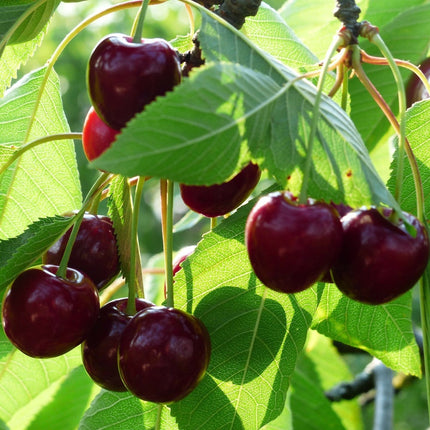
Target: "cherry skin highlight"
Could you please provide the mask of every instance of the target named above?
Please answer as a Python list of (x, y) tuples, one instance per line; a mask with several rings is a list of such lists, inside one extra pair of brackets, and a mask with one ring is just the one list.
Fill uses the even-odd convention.
[(121, 377), (128, 390), (140, 399), (157, 403), (169, 403), (182, 399), (194, 389), (203, 377), (208, 366), (210, 355), (210, 341), (208, 333), (202, 322), (194, 316), (177, 309), (155, 306), (146, 309), (136, 314), (125, 328), (120, 340), (118, 352), (118, 364)]
[(3, 300), (2, 311), (2, 320), (5, 333), (10, 340), (17, 348), (28, 356), (40, 358), (56, 357), (69, 351), (81, 343), (95, 324), (100, 309), (98, 292), (92, 281), (77, 270), (68, 268), (66, 278), (60, 278), (56, 276), (58, 266), (50, 265), (42, 265), (28, 269), (21, 273), (9, 287)]
[[(77, 235), (68, 264), (69, 267), (74, 268), (84, 273), (90, 277), (99, 290), (106, 286), (110, 281), (118, 275), (120, 268), (116, 239), (111, 219), (107, 216), (95, 215), (87, 213), (84, 216)], [(71, 228), (43, 255), (43, 263), (59, 265), (71, 233)]]
[(180, 185), (180, 190), (182, 198), (185, 204), (192, 210), (208, 217), (213, 217), (225, 215), (240, 206), (249, 196), (259, 181), (261, 174), (259, 167), (252, 163), (250, 163), (230, 180), (224, 183), (208, 186)]
[(412, 288), (419, 279), (424, 271), (428, 261), (429, 253), (429, 242), (426, 230), (414, 216), (404, 213), (407, 220), (416, 230), (416, 237), (411, 236), (407, 231), (402, 220), (393, 225), (389, 218), (390, 213), (381, 213), (376, 208), (352, 210), (341, 219), (344, 240), (340, 255), (333, 267), (332, 273), (336, 286), (347, 296), (360, 302), (375, 305), (389, 302)]
[(245, 240), (251, 265), (256, 275), (264, 285), (276, 291), (287, 293), (294, 293), (302, 291), (323, 278), (337, 258), (339, 253), (342, 241), (342, 229), (337, 212), (331, 205), (326, 203), (309, 201), (305, 204), (299, 204), (289, 192), (277, 192), (265, 196), (260, 199), (251, 211), (248, 217), (245, 230)]
[[(117, 352), (120, 337), (132, 317), (126, 313), (128, 298), (124, 298), (114, 300), (101, 307), (99, 316), (93, 327), (82, 344), (82, 360), (86, 370), (92, 380), (105, 389), (113, 391), (127, 391), (119, 375), (117, 360)], [(143, 299), (135, 298), (136, 310), (138, 312), (153, 305), (152, 303)]]
[(134, 43), (131, 37), (121, 34), (112, 34), (101, 40), (92, 53), (88, 64), (87, 79), (89, 95), (93, 106), (100, 118), (113, 129), (118, 130), (125, 126), (128, 121), (141, 111), (158, 96), (162, 96), (181, 81), (181, 69), (178, 55), (167, 41), (160, 39), (142, 39), (142, 43)]
[(84, 152), (88, 160), (90, 161), (98, 157), (112, 145), (119, 131), (113, 129), (104, 123), (95, 111), (93, 107), (91, 107), (86, 117), (83, 128), (82, 141)]

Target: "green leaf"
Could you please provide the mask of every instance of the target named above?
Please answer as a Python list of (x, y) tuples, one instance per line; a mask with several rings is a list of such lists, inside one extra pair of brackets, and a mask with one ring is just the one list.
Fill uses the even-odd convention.
[[(288, 84), (296, 75), (289, 69), (263, 52), (240, 34), (204, 14), (200, 38), (206, 60), (216, 62), (196, 71), (172, 92), (150, 105), (123, 130), (112, 147), (92, 163), (97, 167), (126, 175), (148, 175), (196, 185), (207, 185), (225, 181), (251, 158), (263, 168), (267, 168), (276, 179), (294, 192), (300, 189), (305, 161), (306, 147), (316, 90), (308, 82), (297, 82), (289, 89)], [(323, 192), (329, 199), (347, 201), (353, 206), (382, 201), (391, 206), (396, 204), (373, 168), (363, 143), (352, 122), (343, 110), (329, 98), (323, 97), (321, 107), (321, 118), (315, 147), (312, 155), (314, 168), (310, 178), (309, 194), (320, 196)]]
[(102, 429), (106, 430), (110, 429), (115, 430), (128, 430), (132, 429), (141, 430), (154, 430), (159, 409), (161, 409), (161, 429), (177, 430), (177, 426), (169, 415), (166, 407), (152, 403), (141, 401), (129, 393), (112, 392), (105, 390), (101, 390), (92, 403), (90, 407), (84, 415), (80, 423), (79, 430), (98, 430)]
[(0, 240), (0, 293), (15, 279), (17, 275), (34, 263), (40, 256), (45, 251), (70, 227), (73, 222), (73, 218), (69, 217), (53, 217), (39, 220), (30, 225), (28, 229), (18, 236), (7, 240)]
[(51, 400), (53, 394), (58, 387), (54, 384), (60, 384), (66, 378), (70, 371), (78, 366), (81, 362), (80, 348), (76, 348), (68, 353), (59, 357), (47, 359), (35, 359), (25, 355), (12, 346), (1, 329), (0, 337), (0, 419), (7, 423), (11, 429), (23, 429), (41, 408)]
[[(27, 151), (0, 176), (0, 239), (16, 236), (23, 232), (28, 225), (40, 218), (62, 214), (81, 207), (81, 192), (73, 142), (68, 140), (62, 141), (45, 143)], [(47, 84), (41, 96), (38, 109), (33, 119), (34, 108), (38, 99), (38, 95), (46, 69), (41, 68), (25, 76), (6, 92), (5, 96), (0, 101), (0, 154), (9, 153), (12, 146), (17, 147), (21, 146), (26, 138), (26, 142), (52, 134), (70, 132), (62, 107), (58, 77), (54, 72), (50, 74)]]
[(17, 72), (21, 66), (25, 64), (29, 58), (33, 55), (36, 50), (40, 45), (46, 32), (41, 31), (35, 38), (28, 42), (15, 45), (8, 45), (0, 57), (0, 97), (3, 97), (5, 90), (9, 87), (12, 80), (17, 77)]
[(0, 7), (0, 51), (4, 48), (6, 44), (15, 44), (29, 41), (36, 37), (47, 23), (59, 4), (61, 0), (6, 0)]
[[(304, 352), (299, 361), (295, 372), (291, 380), (292, 390), (290, 401), (291, 412), (293, 417), (294, 430), (316, 428), (314, 429), (329, 428), (329, 424), (335, 428), (339, 428), (351, 430), (358, 430), (362, 428), (360, 407), (357, 400), (358, 399), (332, 403), (327, 400), (324, 393), (339, 383), (352, 380), (353, 376), (345, 362), (333, 346), (331, 340), (324, 336), (319, 335), (316, 331), (311, 331)], [(309, 416), (313, 418), (310, 425)]]
[[(413, 105), (406, 113), (406, 134), (417, 162), (423, 184), (424, 196), (424, 202), (430, 201), (430, 185), (429, 181), (430, 175), (430, 153), (429, 149), (430, 137), (430, 128), (428, 127), (430, 115), (430, 100), (425, 100)], [(405, 154), (402, 187), (399, 202), (403, 210), (413, 214), (417, 214), (415, 185), (409, 162)], [(396, 181), (398, 158), (398, 153), (396, 152), (391, 168), (392, 173), (388, 183), (389, 188), (394, 192)], [(430, 204), (425, 205), (425, 215), (426, 219), (430, 219)]]
[(266, 288), (257, 280), (250, 266), (244, 241), (244, 228), (248, 212), (254, 202), (243, 207), (204, 237), (194, 252), (182, 265), (182, 270), (175, 276), (175, 306), (194, 314), (203, 321), (210, 334), (212, 345), (212, 356), (206, 376), (193, 392), (181, 401), (171, 405), (171, 410), (181, 429), (257, 429), (276, 418), (283, 411), (290, 378), (305, 341), (309, 325), (316, 306), (316, 295), (310, 290), (297, 295), (280, 294)]
[[(121, 176), (117, 176), (112, 180), (109, 192), (108, 211), (113, 223), (119, 252), (121, 268), (124, 277), (128, 280), (130, 276), (131, 264), (130, 248), (131, 236), (132, 212), (133, 211), (131, 199), (130, 188), (127, 178)], [(136, 251), (136, 268), (135, 266), (136, 275), (139, 285), (142, 285), (142, 269), (139, 263), (140, 259), (138, 258), (139, 248)]]
[(365, 350), (379, 359), (392, 369), (417, 376), (421, 376), (421, 362), (418, 348), (416, 344), (411, 321), (411, 292), (407, 293), (395, 300), (386, 304), (375, 306), (361, 304), (346, 297), (333, 285), (327, 284), (324, 288), (322, 283), (320, 287), (322, 291), (321, 299), (318, 309), (314, 316), (313, 327), (323, 334), (333, 339)]

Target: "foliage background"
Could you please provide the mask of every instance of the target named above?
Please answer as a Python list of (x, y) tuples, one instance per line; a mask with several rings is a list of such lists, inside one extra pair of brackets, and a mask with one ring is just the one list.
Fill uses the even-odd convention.
[[(60, 75), (64, 108), (72, 131), (80, 131), (89, 105), (89, 101), (86, 90), (84, 73), (91, 47), (103, 36), (112, 32), (128, 32), (131, 27), (135, 11), (131, 10), (116, 14), (93, 25), (83, 32), (73, 41), (62, 55), (56, 66), (56, 71)], [(75, 428), (73, 417), (81, 414), (97, 390), (90, 382), (81, 368), (76, 368), (70, 378), (53, 385), (52, 392), (59, 390), (64, 395), (56, 396), (56, 400), (41, 412), (29, 428)], [(107, 1), (95, 2), (91, 0), (79, 3), (61, 4), (50, 25), (48, 33), (34, 58), (19, 72), (19, 76), (43, 64), (47, 60), (67, 31), (93, 11), (98, 10), (112, 3)], [(148, 264), (150, 256), (160, 253), (162, 249), (158, 197), (158, 184), (155, 182), (146, 187), (142, 205), (142, 215), (139, 230), (144, 264)], [(395, 418), (395, 428), (401, 430), (412, 430), (425, 428), (426, 420), (426, 405), (424, 383), (417, 382), (406, 388), (396, 397)], [(178, 34), (184, 34), (189, 30), (184, 7), (177, 3), (170, 5), (150, 6), (143, 34), (147, 37), (162, 37), (168, 40), (173, 38)], [(174, 235), (174, 248), (179, 249), (185, 245), (196, 243), (203, 232), (208, 229), (208, 221), (202, 220), (192, 230)], [(88, 190), (95, 176), (94, 170), (90, 168), (80, 146), (80, 142), (76, 142), (76, 148), (83, 192)], [(368, 357), (348, 356), (346, 360), (353, 373), (361, 371), (364, 364), (369, 361)], [(372, 417), (372, 405), (364, 409), (364, 428), (370, 428)], [(178, 197), (175, 203), (177, 221), (187, 212)], [(63, 420), (58, 421), (58, 412), (67, 409), (67, 417)], [(269, 2), (275, 8), (281, 6), (280, 2)], [(324, 50), (326, 45), (319, 40), (319, 46)], [(325, 13), (330, 8), (324, 3)], [(71, 407), (70, 398), (76, 399)], [(376, 149), (373, 156), (379, 157)], [(295, 30), (296, 24), (290, 23)]]

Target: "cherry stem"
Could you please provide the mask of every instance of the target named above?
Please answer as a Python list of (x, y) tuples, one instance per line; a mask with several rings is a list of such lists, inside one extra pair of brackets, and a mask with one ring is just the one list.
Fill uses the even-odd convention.
[(189, 4), (185, 4), (185, 7), (189, 21), (190, 27), (190, 35), (193, 35), (195, 31), (195, 22), (194, 17), (191, 6)]
[(319, 76), (317, 87), (317, 91), (313, 105), (312, 120), (311, 127), (307, 143), (307, 151), (305, 163), (303, 180), (299, 198), (299, 203), (305, 203), (307, 198), (307, 191), (312, 164), (312, 152), (319, 119), (320, 111), (319, 109), (322, 97), (324, 81), (329, 68), (331, 58), (340, 46), (344, 45), (344, 39), (341, 35), (336, 35), (333, 40), (327, 52), (323, 63), (323, 67)]
[[(381, 109), (398, 135), (402, 132), (399, 123), (388, 105), (369, 79), (361, 66), (360, 53), (357, 47), (353, 47), (352, 61), (352, 65), (356, 75)], [(414, 181), (417, 201), (417, 216), (420, 221), (423, 221), (424, 207), (424, 198), (422, 184), (417, 162), (414, 155), (411, 147), (407, 138), (405, 136), (404, 143), (404, 148), (410, 164)], [(400, 190), (401, 184), (398, 184), (399, 180), (397, 176), (396, 181), (396, 191), (395, 195), (397, 202), (400, 195)]]
[(172, 264), (173, 258), (172, 253), (173, 255), (173, 187), (174, 183), (169, 180), (161, 180), (160, 183), (161, 205), (162, 223), (163, 246), (165, 269), (165, 278), (167, 295), (166, 296), (166, 306), (170, 307), (174, 307), (173, 273), (173, 268)]
[[(403, 183), (404, 163), (406, 132), (406, 99), (404, 87), (401, 75), (398, 67), (391, 53), (383, 40), (377, 32), (370, 39), (371, 42), (375, 44), (387, 60), (392, 71), (397, 87), (399, 108), (400, 126), (398, 161), (396, 175), (396, 186), (394, 196), (398, 202), (401, 194), (401, 188)], [(418, 195), (418, 189), (416, 189)], [(421, 220), (423, 219), (419, 216)]]
[[(417, 75), (426, 89), (430, 95), (430, 83), (424, 74), (419, 67), (408, 61), (397, 59), (395, 58), (394, 60), (397, 65), (401, 67), (405, 68), (411, 71)], [(369, 64), (378, 65), (389, 65), (388, 60), (384, 57), (380, 57), (372, 56), (361, 50), (362, 61)]]
[(70, 235), (62, 257), (56, 274), (58, 277), (66, 279), (67, 266), (73, 247), (75, 241), (79, 230), (80, 225), (84, 216), (85, 212), (90, 205), (93, 199), (100, 193), (102, 188), (111, 180), (111, 175), (112, 174), (108, 173), (101, 174), (88, 193), (86, 198), (80, 210), (75, 216), (75, 221)]
[(128, 282), (128, 299), (126, 311), (128, 315), (134, 315), (136, 312), (135, 298), (138, 290), (143, 290), (143, 288), (139, 288), (136, 284), (140, 278), (136, 276), (136, 269), (141, 267), (140, 258), (140, 253), (138, 245), (138, 225), (140, 204), (143, 188), (145, 181), (145, 177), (139, 177), (135, 191), (135, 196), (133, 204), (132, 221), (130, 237), (130, 270)]
[(141, 43), (141, 40), (143, 31), (143, 27), (147, 9), (150, 0), (143, 0), (142, 4), (139, 10), (137, 17), (137, 22), (134, 23), (132, 32), (133, 38), (133, 42), (136, 43)]
[(210, 220), (210, 229), (213, 230), (217, 225), (217, 217), (211, 217)]
[[(37, 113), (43, 93), (54, 65), (65, 48), (78, 34), (88, 26), (97, 20), (109, 14), (123, 10), (140, 6), (142, 2), (141, 0), (134, 0), (110, 7), (100, 12), (94, 14), (85, 19), (70, 31), (57, 47), (51, 57), (47, 62), (47, 66), (44, 77), (39, 88), (38, 94), (35, 102), (33, 111), (30, 117), (26, 135), (24, 139), (24, 143), (28, 140), (32, 127), (35, 121), (35, 117)], [(0, 46), (0, 53), (1, 51), (1, 44)]]
[(0, 168), (0, 175), (4, 173), (11, 165), (27, 151), (41, 144), (53, 141), (63, 140), (78, 139), (82, 139), (82, 133), (63, 133), (59, 134), (50, 135), (46, 136), (27, 143), (19, 147), (11, 156)]
[(348, 93), (348, 76), (349, 70), (345, 67), (343, 67), (344, 78), (342, 84), (342, 92), (341, 105), (342, 109), (346, 111), (347, 107), (349, 91)]

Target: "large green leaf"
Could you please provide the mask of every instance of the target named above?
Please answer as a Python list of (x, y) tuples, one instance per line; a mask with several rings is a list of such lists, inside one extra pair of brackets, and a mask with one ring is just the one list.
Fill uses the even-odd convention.
[(318, 309), (314, 316), (313, 327), (323, 334), (331, 338), (367, 351), (392, 369), (417, 376), (421, 376), (421, 360), (412, 327), (411, 316), (411, 293), (409, 292), (389, 303), (377, 306), (365, 305), (347, 298), (333, 285), (328, 284), (324, 287), (320, 286), (322, 293)]
[(183, 400), (171, 406), (171, 410), (181, 429), (257, 429), (276, 418), (282, 411), (285, 403), (289, 380), (304, 344), (310, 322), (316, 306), (316, 295), (310, 290), (295, 296), (279, 294), (262, 286), (253, 273), (249, 263), (244, 240), (244, 227), (249, 209), (250, 204), (237, 212), (204, 237), (194, 252), (183, 264), (183, 269), (175, 276), (175, 306), (191, 312), (201, 319), (209, 331), (212, 344), (212, 353), (207, 375), (194, 391)]
[(60, 0), (4, 0), (0, 6), (0, 54), (7, 44), (15, 44), (29, 41), (37, 36), (47, 23), (59, 4)]
[[(282, 184), (297, 192), (301, 185), (307, 149), (306, 143), (309, 132), (316, 92), (315, 87), (307, 82), (296, 82), (291, 88), (287, 84), (297, 75), (267, 54), (231, 27), (204, 14), (200, 37), (206, 59), (213, 63), (195, 72), (171, 93), (150, 105), (125, 128), (111, 148), (93, 163), (96, 167), (130, 176), (138, 174), (169, 178), (179, 182), (197, 184), (209, 184), (224, 181), (251, 158), (272, 174)], [(354, 205), (381, 201), (391, 205), (395, 203), (375, 171), (360, 136), (346, 113), (331, 99), (323, 97), (321, 105), (321, 118), (312, 156), (313, 168), (310, 178), (309, 193), (315, 196), (324, 192), (329, 199), (347, 201)]]
[[(81, 204), (81, 193), (73, 142), (68, 140), (45, 143), (27, 151), (0, 176), (0, 239), (17, 236), (30, 224), (40, 218), (64, 213), (79, 208)], [(70, 131), (62, 107), (58, 77), (54, 72), (50, 75), (46, 86), (41, 96), (36, 114), (32, 117), (46, 69), (42, 68), (28, 74), (7, 91), (4, 98), (0, 99), (0, 154), (10, 155), (11, 146), (18, 147), (22, 145), (24, 140), (30, 141), (51, 134), (64, 133)], [(0, 165), (8, 159), (4, 157), (0, 157)]]
[(47, 359), (36, 359), (28, 357), (12, 346), (5, 336), (2, 329), (0, 335), (0, 419), (7, 423), (11, 429), (24, 429), (38, 411), (49, 402), (56, 390), (72, 369), (78, 366), (81, 361), (79, 347), (60, 357)]

